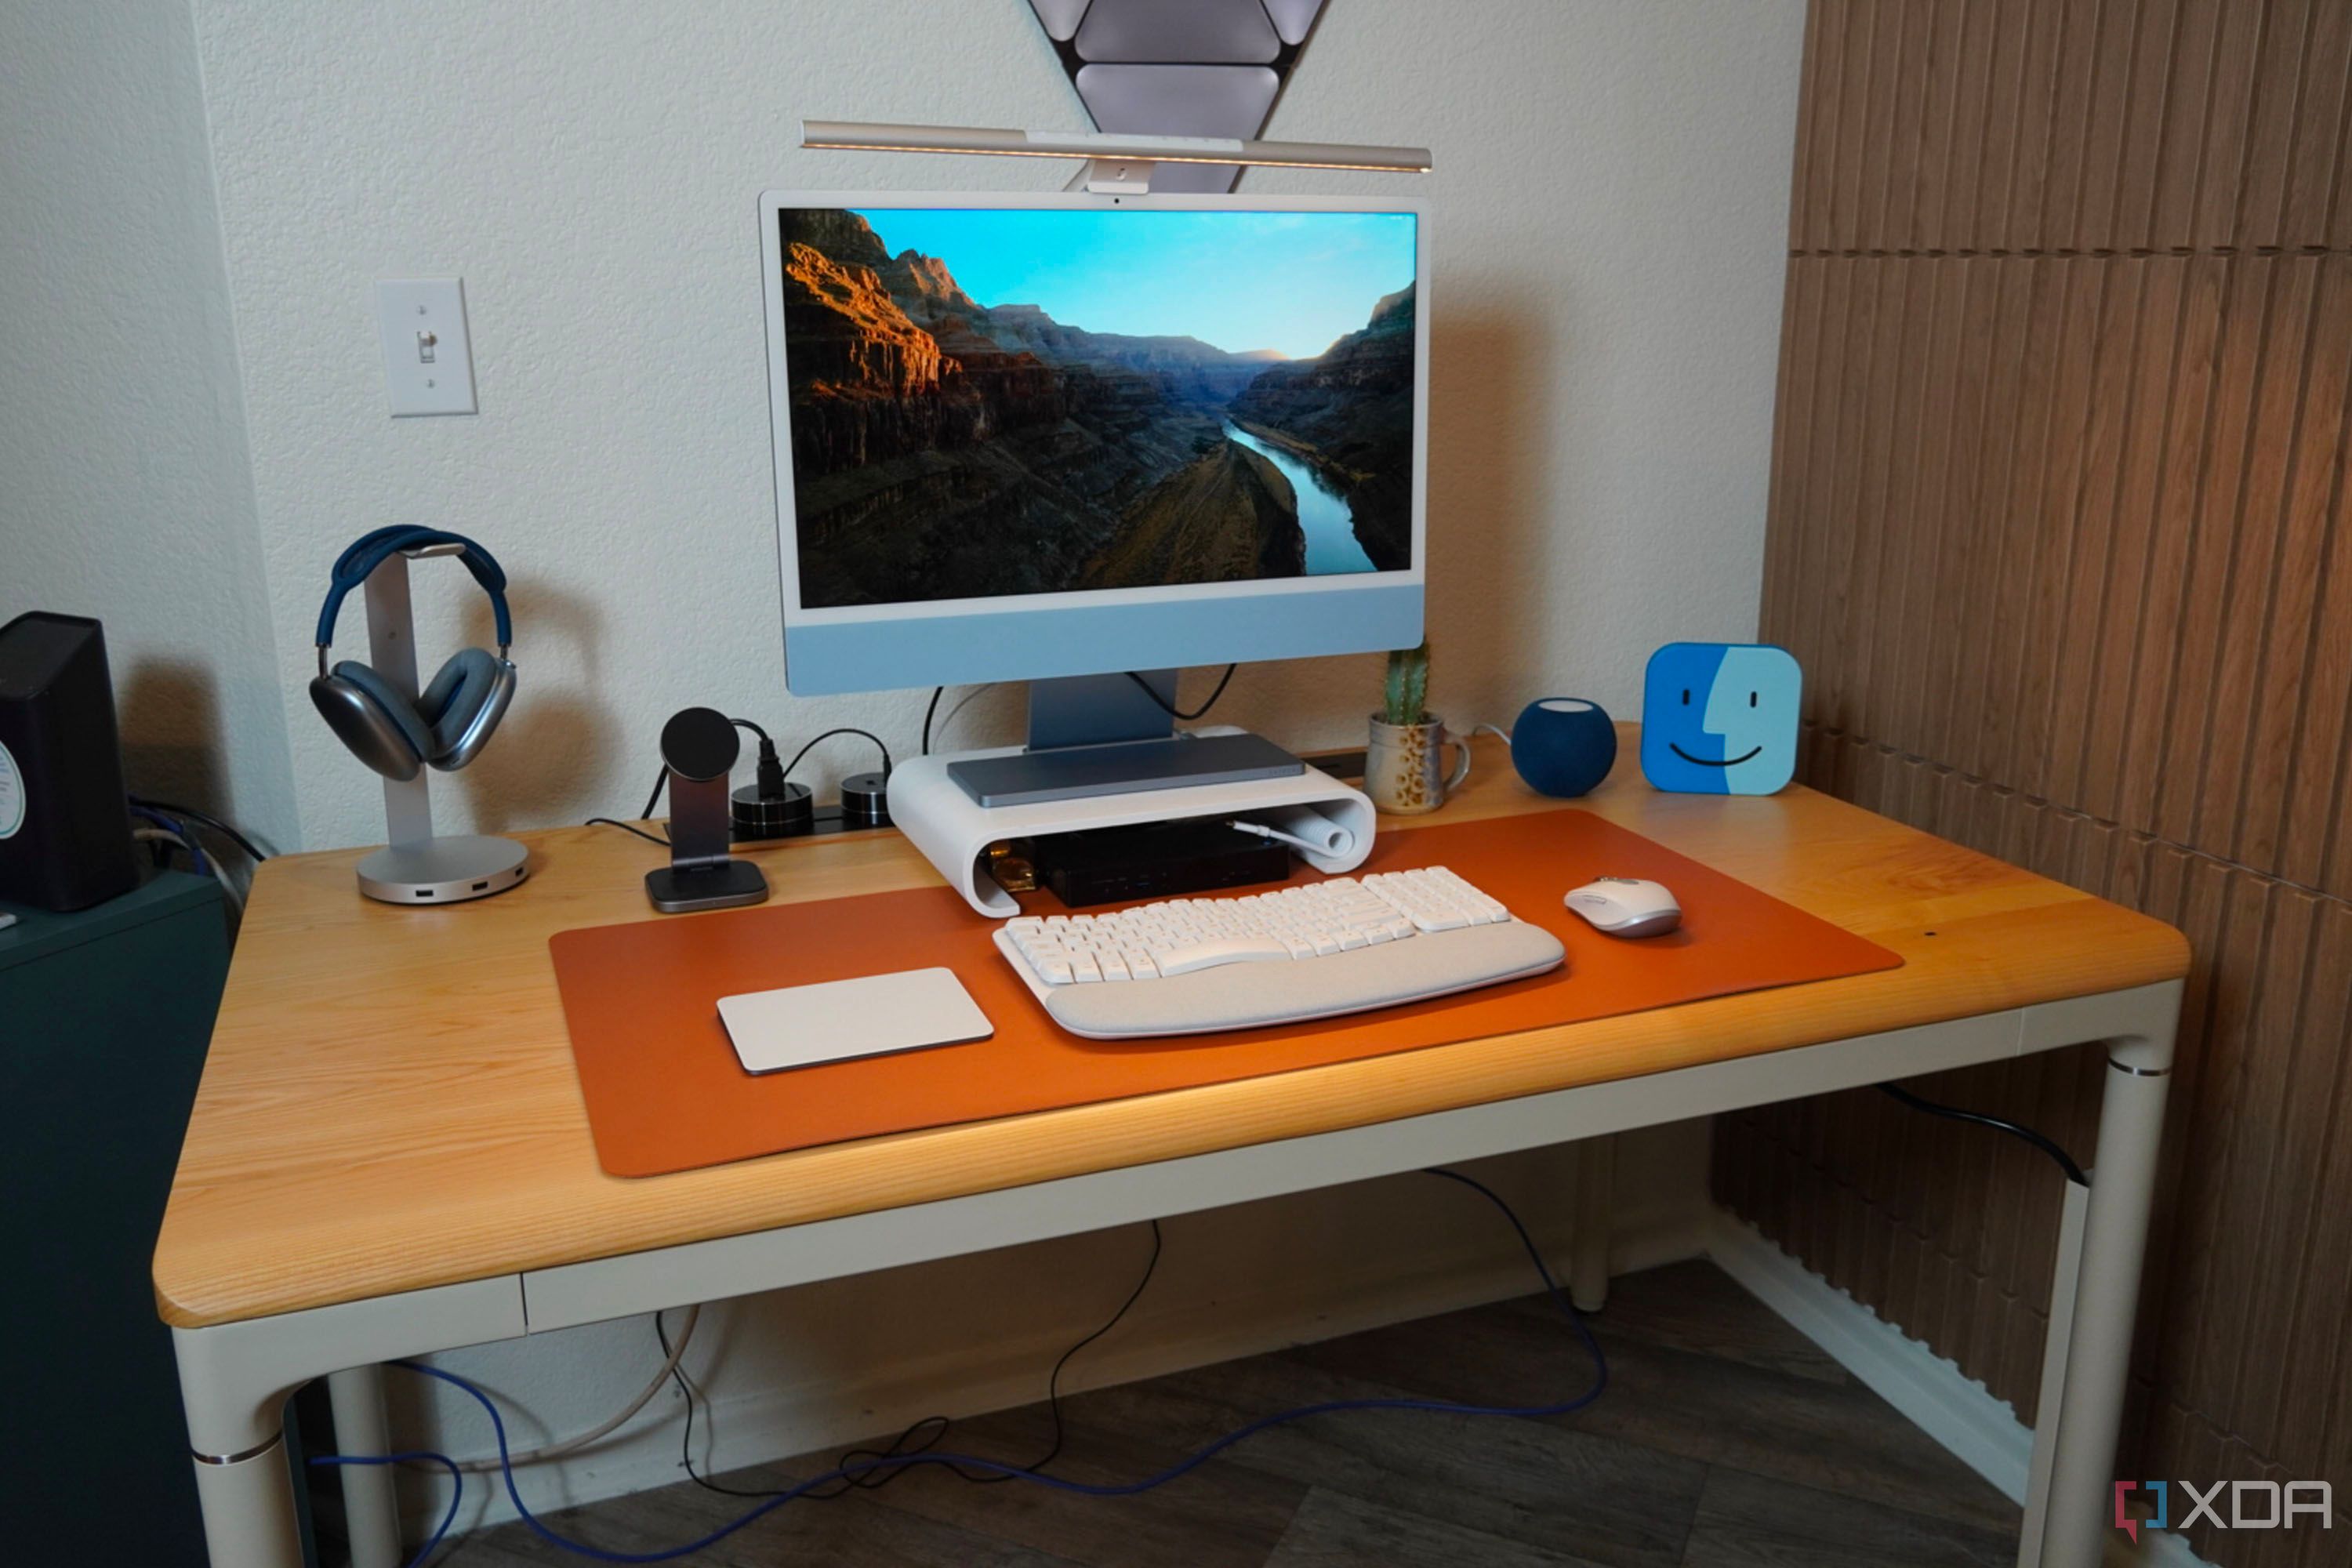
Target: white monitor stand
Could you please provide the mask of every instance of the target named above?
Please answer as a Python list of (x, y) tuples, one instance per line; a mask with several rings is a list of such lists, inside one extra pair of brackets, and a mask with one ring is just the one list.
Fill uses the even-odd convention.
[[(897, 765), (888, 781), (889, 816), (957, 891), (982, 914), (1003, 919), (1019, 913), (1018, 903), (991, 877), (986, 865), (990, 847), (1003, 841), (1105, 827), (1192, 818), (1237, 818), (1280, 830), (1313, 847), (1298, 849), (1303, 859), (1325, 873), (1347, 872), (1363, 861), (1372, 846), (1377, 816), (1369, 797), (1255, 736), (1226, 725), (1174, 734), (1167, 710), (1150, 702), (1124, 675), (1087, 679), (1095, 697), (1131, 692), (1150, 711), (1127, 714), (1128, 731), (1092, 744), (1072, 743), (1068, 731), (1056, 740), (1055, 698), (1089, 696), (1066, 689), (1076, 681), (1034, 684), (1030, 746), (912, 758)], [(968, 781), (976, 775), (982, 781), (1002, 777), (1034, 786), (1021, 799), (988, 799)], [(1255, 757), (1257, 763), (1232, 772), (1185, 766), (1194, 752), (1214, 755)], [(1174, 672), (1154, 672), (1153, 689), (1172, 700)], [(1040, 705), (1040, 688), (1065, 688)], [(1090, 788), (1087, 769), (1098, 770)]]
[[(369, 898), (394, 904), (450, 903), (489, 896), (520, 883), (526, 873), (526, 850), (513, 839), (484, 836), (437, 836), (433, 829), (428, 769), (421, 768), (410, 781), (383, 780), (388, 844), (358, 862), (359, 889)], [(409, 584), (408, 559), (459, 553), (460, 544), (435, 544), (393, 554), (375, 569), (363, 584), (372, 668), (413, 706), (420, 691)]]

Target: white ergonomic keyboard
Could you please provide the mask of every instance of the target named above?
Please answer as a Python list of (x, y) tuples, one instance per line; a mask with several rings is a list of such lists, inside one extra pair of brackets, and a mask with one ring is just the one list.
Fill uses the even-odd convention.
[(1059, 1025), (1084, 1037), (1109, 1038), (1213, 1032), (1304, 1020), (1387, 1006), (1543, 973), (1561, 963), (1565, 950), (1550, 932), (1514, 918), (1505, 906), (1446, 868), (1336, 878), (1253, 895), (1167, 900), (1109, 913), (1014, 917), (994, 933), (997, 946)]

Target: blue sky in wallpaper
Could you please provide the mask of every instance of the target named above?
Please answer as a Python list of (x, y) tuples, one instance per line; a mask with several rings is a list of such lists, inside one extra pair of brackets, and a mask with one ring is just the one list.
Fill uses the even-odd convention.
[(1233, 353), (1271, 348), (1291, 358), (1319, 355), (1336, 337), (1364, 327), (1375, 300), (1414, 281), (1414, 216), (1411, 214), (1000, 209), (861, 209), (892, 255), (908, 247), (944, 259), (959, 284), (980, 305), (1036, 304), (1062, 324), (1097, 332), (1190, 335)]

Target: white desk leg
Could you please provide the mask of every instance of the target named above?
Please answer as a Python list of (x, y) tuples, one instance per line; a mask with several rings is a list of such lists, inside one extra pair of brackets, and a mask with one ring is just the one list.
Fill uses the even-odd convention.
[(2148, 1217), (2154, 1190), (2174, 1043), (2168, 1026), (2160, 1037), (2111, 1042), (2102, 1112), (2054, 1433), (2036, 1434), (2051, 1445), (2047, 1496), (2040, 1511), (2043, 1521), (2040, 1568), (2096, 1568), (2111, 1521), (2116, 1447), (2123, 1416)]
[(258, 1385), (221, 1375), (200, 1336), (215, 1331), (174, 1329), (173, 1334), (207, 1551), (213, 1568), (304, 1568), (299, 1526), (282, 1426), (285, 1402), (296, 1384), (270, 1379)]
[(1598, 1312), (1605, 1307), (1610, 1278), (1610, 1249), (1613, 1215), (1614, 1140), (1610, 1134), (1588, 1138), (1579, 1144), (1575, 1215), (1569, 1281), (1570, 1299), (1580, 1311)]
[[(352, 1568), (399, 1568), (404, 1561), (394, 1468), (390, 1466), (345, 1465), (339, 1468)], [(331, 1373), (328, 1378), (336, 1453), (346, 1455), (381, 1455), (391, 1451), (382, 1367), (369, 1364)]]
[(2065, 1185), (2038, 1403), (2018, 1568), (2040, 1568), (2050, 1490), (2051, 1470), (2067, 1371), (2067, 1357), (2076, 1310), (2076, 1295), (2088, 1204), (2088, 1190), (2069, 1181)]
[(201, 1514), (209, 1558), (215, 1568), (302, 1568), (303, 1558), (289, 1468), (280, 1433), (257, 1453), (231, 1457), (198, 1457), (194, 1465)]
[[(208, 1545), (214, 1568), (301, 1568), (299, 1530), (281, 1445), (284, 1402), (295, 1389), (319, 1376), (446, 1349), (521, 1337), (527, 1331), (519, 1277), (497, 1277), (209, 1326), (172, 1330), (191, 1450), (195, 1459)], [(383, 1444), (381, 1405), (359, 1413), (360, 1436)], [(352, 1407), (348, 1378), (337, 1386), (340, 1406)], [(355, 1436), (347, 1423), (342, 1440)]]

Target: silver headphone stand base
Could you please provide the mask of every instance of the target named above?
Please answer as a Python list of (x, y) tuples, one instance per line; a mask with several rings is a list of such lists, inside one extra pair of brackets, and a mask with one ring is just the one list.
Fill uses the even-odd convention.
[[(488, 836), (436, 836), (433, 829), (428, 770), (421, 768), (411, 780), (383, 780), (388, 844), (362, 859), (356, 869), (359, 891), (373, 900), (404, 905), (452, 903), (491, 896), (520, 883), (527, 874), (527, 851), (515, 840)], [(373, 571), (363, 584), (373, 668), (412, 705), (419, 694), (414, 624), (409, 588), (409, 559), (457, 553), (458, 545), (429, 545), (393, 554)]]
[(372, 899), (400, 904), (458, 902), (489, 896), (519, 884), (525, 878), (527, 855), (523, 846), (511, 839), (485, 836), (433, 837), (417, 843), (388, 846), (364, 858), (356, 868), (360, 890)]

